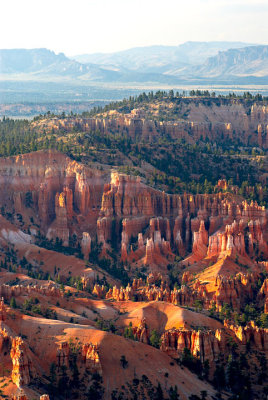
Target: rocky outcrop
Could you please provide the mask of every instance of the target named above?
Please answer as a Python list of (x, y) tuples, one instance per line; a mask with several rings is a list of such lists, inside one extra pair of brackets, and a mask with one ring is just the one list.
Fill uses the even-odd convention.
[(76, 174), (75, 189), (75, 201), (79, 210), (82, 215), (86, 215), (89, 211), (91, 204), (89, 184), (88, 183), (86, 173), (82, 171)]
[(154, 209), (153, 204), (154, 200), (152, 197), (152, 189), (150, 192), (141, 182), (139, 177), (134, 177), (112, 172), (110, 184), (105, 186), (102, 198), (101, 211), (102, 215), (108, 217), (113, 216), (134, 215), (141, 214), (145, 216), (154, 214)]
[[(199, 282), (196, 282), (193, 288), (184, 285), (179, 289), (170, 290), (169, 286), (162, 281), (160, 287), (147, 282), (147, 286), (140, 280), (134, 280), (132, 285), (128, 285), (126, 288), (122, 287), (118, 288), (115, 286), (106, 293), (106, 299), (113, 299), (117, 301), (123, 301), (132, 300), (133, 296), (138, 301), (164, 301), (178, 305), (187, 305), (193, 306), (196, 300), (201, 300), (205, 309), (210, 307), (211, 300), (209, 300), (207, 291), (205, 286), (200, 284)], [(105, 289), (106, 288), (95, 285), (94, 294), (100, 293), (97, 295), (103, 298)]]
[(266, 278), (263, 283), (260, 289), (257, 297), (259, 301), (261, 306), (264, 307), (264, 313), (268, 313), (268, 279)]
[[(214, 256), (223, 257), (227, 255), (233, 256), (237, 254), (243, 256), (252, 255), (254, 251), (254, 247), (266, 254), (268, 250), (267, 244), (263, 238), (263, 232), (266, 228), (266, 220), (265, 216), (261, 219), (251, 220), (247, 223), (245, 218), (247, 214), (251, 214), (246, 207), (242, 211), (242, 218), (238, 221), (235, 219), (231, 225), (226, 225), (224, 233), (220, 231), (209, 237), (209, 242), (207, 254), (210, 257)], [(247, 243), (247, 249), (246, 246), (246, 241)], [(257, 211), (259, 211), (257, 206)]]
[(202, 363), (208, 360), (210, 366), (215, 363), (218, 359), (220, 352), (224, 349), (223, 344), (220, 339), (222, 337), (218, 331), (214, 331), (208, 330), (203, 331), (199, 330), (197, 331), (189, 329), (184, 328), (182, 329), (172, 329), (165, 332), (164, 333), (161, 338), (161, 344), (160, 349), (175, 358), (182, 357), (185, 348), (189, 349), (191, 353), (194, 357), (199, 358)]
[(29, 398), (22, 392), (23, 393), (12, 396), (12, 400), (29, 400)]
[(89, 233), (87, 232), (83, 232), (83, 234), (81, 244), (82, 253), (83, 253), (85, 259), (88, 260), (90, 252), (91, 252), (91, 238)]
[(167, 261), (163, 258), (161, 256), (162, 244), (160, 232), (158, 231), (157, 231), (154, 238), (147, 239), (146, 246), (146, 251), (144, 260), (144, 264), (149, 266), (154, 265), (160, 264), (164, 262), (166, 265)]
[(225, 321), (224, 324), (225, 327), (233, 331), (236, 337), (242, 345), (246, 345), (248, 342), (254, 345), (259, 351), (263, 351), (268, 353), (268, 329), (262, 328), (257, 327), (253, 321), (250, 321), (245, 327), (233, 325), (229, 321)]
[[(208, 292), (206, 285), (201, 283), (198, 279), (194, 279), (192, 275), (187, 272), (182, 275), (182, 284), (180, 288), (174, 287), (172, 291), (169, 286), (163, 281), (161, 274), (150, 274), (147, 279), (147, 284), (140, 280), (134, 280), (132, 285), (128, 284), (127, 288), (121, 287), (119, 288), (115, 286), (107, 291), (104, 286), (96, 285), (94, 287), (93, 293), (99, 298), (113, 299), (117, 301), (128, 301), (134, 298), (138, 301), (165, 301), (180, 306), (190, 306), (195, 308), (198, 301), (204, 309), (209, 309), (213, 306), (220, 312), (224, 304), (230, 304), (235, 311), (240, 311), (246, 300), (254, 298), (254, 292), (253, 288), (255, 283), (259, 278), (258, 273), (251, 273), (245, 274), (239, 273), (233, 278), (228, 278), (224, 276), (218, 275), (213, 283), (214, 291)], [(263, 289), (259, 292), (258, 299), (263, 303)], [(153, 282), (160, 282), (160, 287)]]
[(99, 299), (104, 298), (105, 298), (106, 292), (106, 290), (104, 286), (102, 284), (102, 286), (98, 284), (95, 284), (93, 289), (92, 294), (98, 297)]
[(0, 328), (0, 353), (4, 348), (4, 347), (9, 343), (11, 339), (6, 329), (7, 328)]
[(205, 256), (207, 252), (208, 234), (205, 228), (205, 225), (203, 220), (201, 220), (199, 229), (196, 233), (196, 231), (194, 231), (193, 241), (193, 245), (192, 249), (193, 253), (194, 254), (201, 258)]
[[(12, 397), (12, 400), (30, 400), (23, 392), (22, 390), (21, 393), (22, 394), (17, 394)], [(50, 399), (49, 395), (45, 394), (41, 396), (40, 395), (40, 400), (50, 400)]]
[[(66, 132), (76, 129), (82, 130), (86, 132), (100, 132), (105, 135), (111, 132), (116, 132), (120, 135), (126, 135), (136, 140), (141, 140), (152, 141), (155, 137), (167, 135), (175, 139), (183, 139), (187, 142), (192, 144), (199, 140), (203, 140), (207, 137), (212, 141), (216, 141), (220, 138), (231, 141), (235, 141), (239, 140), (246, 145), (250, 144), (260, 146), (258, 147), (267, 148), (267, 129), (268, 125), (267, 106), (255, 103), (250, 108), (246, 105), (242, 103), (238, 104), (239, 100), (230, 100), (230, 104), (225, 103), (219, 104), (216, 99), (213, 105), (213, 100), (209, 99), (209, 105), (201, 102), (200, 99), (193, 99), (185, 100), (180, 105), (182, 115), (183, 109), (189, 120), (171, 121), (166, 121), (160, 122), (156, 120), (150, 120), (145, 118), (145, 114), (143, 109), (134, 109), (128, 114), (121, 114), (115, 111), (107, 113), (103, 116), (95, 118), (85, 118), (77, 117), (44, 119), (32, 123), (32, 128), (49, 132), (52, 130), (57, 131), (62, 129)], [(252, 132), (258, 132), (253, 135)]]
[(82, 345), (82, 357), (84, 362), (91, 373), (98, 373), (101, 377), (102, 375), (102, 368), (99, 355), (99, 346), (91, 343), (87, 344)]
[(97, 233), (98, 243), (102, 244), (103, 248), (103, 249), (107, 248), (107, 243), (108, 239), (109, 241), (111, 240), (112, 232), (112, 219), (105, 217), (101, 218), (98, 218), (97, 223)]
[(246, 298), (251, 299), (253, 298), (253, 291), (254, 283), (258, 278), (258, 274), (251, 273), (247, 274), (238, 273), (234, 278), (230, 278), (224, 277), (220, 275), (216, 276), (214, 285), (216, 290), (213, 296), (213, 301), (215, 304), (217, 309), (220, 311), (224, 303), (229, 304), (232, 306), (234, 310), (240, 310), (241, 306), (243, 305)]
[(6, 319), (6, 308), (4, 302), (4, 298), (2, 297), (0, 301), (0, 321), (5, 321)]
[(134, 294), (134, 292), (133, 288), (129, 285), (125, 288), (122, 287), (118, 288), (115, 285), (112, 289), (110, 288), (106, 294), (106, 299), (112, 298), (113, 299), (117, 301), (124, 301), (131, 300)]
[(69, 363), (70, 349), (68, 342), (66, 342), (64, 341), (59, 344), (57, 351), (57, 365), (58, 369), (63, 366), (67, 367), (67, 368), (69, 367)]
[(27, 296), (35, 296), (39, 294), (40, 295), (48, 296), (54, 298), (58, 298), (63, 296), (63, 294), (58, 286), (54, 284), (50, 284), (47, 286), (40, 286), (36, 285), (32, 286), (28, 285), (29, 286), (17, 285), (11, 286), (4, 284), (0, 286), (0, 296), (9, 301), (12, 297)]
[(137, 340), (143, 343), (148, 344), (149, 342), (149, 330), (146, 323), (146, 320), (147, 319), (143, 318), (138, 326), (133, 328), (133, 333), (135, 340)]
[(46, 235), (48, 239), (51, 239), (56, 240), (57, 237), (60, 241), (62, 241), (63, 246), (68, 246), (69, 244), (69, 233), (67, 216), (66, 201), (66, 196), (64, 192), (60, 193), (57, 193), (55, 197), (55, 212), (56, 218), (52, 225), (48, 230), (47, 235)]
[(11, 377), (14, 384), (18, 387), (30, 384), (31, 378), (35, 375), (31, 360), (27, 354), (27, 350), (23, 341), (20, 337), (16, 337), (12, 339), (12, 345), (10, 354), (13, 366), (12, 371)]
[[(109, 257), (109, 249), (121, 247), (121, 260), (125, 263), (149, 266), (151, 271), (161, 270), (174, 260), (176, 252), (183, 257), (192, 251), (196, 261), (213, 257), (223, 258), (227, 256), (236, 257), (236, 255), (249, 258), (255, 255), (264, 257), (268, 255), (266, 220), (266, 209), (253, 202), (241, 201), (228, 193), (188, 195), (170, 195), (145, 185), (139, 177), (133, 177), (113, 171), (109, 173), (84, 166), (57, 152), (49, 151), (36, 153), (0, 160), (0, 178), (6, 189), (4, 193), (0, 193), (0, 203), (9, 204), (10, 210), (14, 207), (23, 210), (27, 208), (27, 212), (40, 221), (42, 234), (55, 241), (57, 237), (66, 246), (76, 237), (74, 247), (80, 244), (84, 256), (87, 260), (91, 250), (91, 238), (97, 237), (98, 244), (102, 244), (101, 257)], [(8, 234), (5, 229), (2, 233), (8, 240), (15, 241), (14, 234)], [(25, 240), (31, 241), (31, 236), (21, 232), (25, 236)], [(220, 190), (226, 186), (223, 182), (218, 184)], [(37, 231), (33, 224), (29, 230)], [(13, 193), (19, 193), (14, 198)]]

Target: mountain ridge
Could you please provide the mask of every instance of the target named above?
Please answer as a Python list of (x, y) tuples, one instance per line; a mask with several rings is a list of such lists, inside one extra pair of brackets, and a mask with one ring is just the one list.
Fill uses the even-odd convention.
[[(268, 74), (268, 45), (252, 45), (221, 50), (219, 48), (227, 47), (226, 42), (213, 42), (209, 43), (197, 42), (187, 42), (179, 47), (165, 46), (156, 46), (132, 49), (118, 53), (113, 54), (107, 59), (102, 55), (86, 63), (71, 59), (62, 53), (57, 54), (50, 50), (42, 48), (38, 49), (12, 49), (0, 50), (0, 76), (2, 81), (13, 80), (49, 80), (53, 79), (69, 81), (73, 78), (77, 82), (103, 82), (112, 83), (116, 82), (124, 84), (133, 83), (148, 83), (152, 82), (173, 85), (185, 83), (194, 83), (205, 84), (209, 82), (224, 84), (230, 83), (234, 84), (239, 83), (263, 84)], [(230, 42), (229, 46), (239, 46), (239, 43)], [(207, 57), (211, 52), (215, 55)], [(218, 48), (217, 55), (214, 54)]]

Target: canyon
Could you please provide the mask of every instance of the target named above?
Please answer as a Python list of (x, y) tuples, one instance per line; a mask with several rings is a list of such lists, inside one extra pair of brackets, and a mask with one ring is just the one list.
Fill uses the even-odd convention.
[[(173, 399), (176, 394), (181, 399), (228, 399), (238, 394), (239, 398), (265, 399), (267, 382), (266, 364), (268, 355), (268, 242), (265, 161), (268, 133), (267, 107), (260, 103), (216, 98), (209, 107), (206, 100), (185, 100), (179, 112), (188, 117), (159, 120), (159, 102), (123, 113), (119, 109), (99, 111), (96, 116), (40, 116), (28, 125), (28, 136), (35, 135), (36, 142), (49, 139), (61, 144), (72, 143), (77, 151), (60, 151), (53, 146), (0, 158), (0, 269), (0, 398), (13, 400), (114, 399)], [(253, 187), (254, 173), (247, 171), (250, 178), (242, 186), (228, 178), (228, 171), (213, 184), (204, 183), (193, 193), (175, 188), (172, 192), (158, 187), (156, 178), (162, 172), (140, 156), (140, 175), (129, 161), (127, 173), (116, 164), (119, 150), (113, 148), (112, 137), (126, 143), (130, 150), (137, 146), (136, 157), (144, 143), (149, 146), (168, 139), (171, 143), (183, 139), (188, 147), (207, 140), (213, 148), (220, 143), (227, 152), (221, 156), (228, 158), (233, 150), (238, 159), (240, 149), (254, 149), (258, 154), (246, 154), (233, 164), (237, 175), (244, 173), (246, 158), (261, 165), (260, 187)], [(95, 155), (96, 161), (88, 155), (106, 153), (101, 146), (102, 141), (107, 142), (114, 160), (113, 164), (105, 163)], [(167, 172), (163, 179), (166, 187), (169, 176)], [(121, 158), (126, 160), (127, 156), (121, 148)], [(195, 149), (197, 155), (204, 147)], [(83, 138), (92, 140), (85, 143)]]

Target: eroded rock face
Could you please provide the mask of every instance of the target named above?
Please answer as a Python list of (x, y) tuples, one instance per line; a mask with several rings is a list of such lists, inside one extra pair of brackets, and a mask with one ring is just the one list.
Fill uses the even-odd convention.
[(87, 344), (84, 344), (82, 348), (82, 357), (85, 363), (87, 368), (89, 369), (91, 373), (98, 373), (101, 377), (102, 375), (102, 368), (99, 355), (99, 349), (98, 345), (95, 345), (91, 343)]
[(12, 400), (29, 400), (29, 399), (26, 395), (22, 393), (23, 394), (14, 395), (12, 398)]
[(4, 302), (4, 298), (2, 297), (0, 301), (0, 321), (5, 321), (6, 319), (6, 310)]
[(218, 275), (215, 279), (215, 284), (216, 290), (213, 297), (216, 307), (220, 310), (224, 303), (230, 304), (236, 310), (240, 310), (241, 305), (243, 305), (245, 298), (253, 298), (253, 287), (254, 283), (258, 278), (258, 274), (250, 273), (248, 274), (238, 274), (233, 278), (229, 278)]
[[(268, 247), (263, 238), (263, 232), (265, 232), (266, 226), (266, 219), (264, 215), (261, 219), (251, 220), (247, 223), (245, 218), (242, 218), (238, 221), (235, 219), (231, 225), (226, 225), (224, 233), (220, 231), (209, 237), (209, 242), (207, 254), (210, 257), (214, 256), (223, 257), (227, 254), (230, 255), (234, 255), (238, 254), (244, 256), (253, 254), (253, 248), (257, 246), (265, 254), (267, 254)], [(247, 210), (247, 203), (242, 211), (242, 216), (244, 217), (248, 214), (253, 214)], [(247, 239), (247, 250), (245, 243), (245, 236)], [(256, 210), (258, 213), (258, 206), (256, 206)]]
[[(128, 301), (134, 298), (138, 301), (165, 301), (180, 306), (189, 306), (196, 307), (196, 301), (203, 305), (201, 307), (207, 310), (214, 306), (217, 311), (221, 311), (224, 304), (230, 304), (235, 311), (240, 311), (245, 303), (246, 299), (254, 299), (254, 292), (253, 288), (255, 283), (261, 276), (257, 273), (249, 273), (245, 274), (239, 273), (234, 277), (230, 278), (221, 275), (217, 275), (213, 283), (214, 291), (208, 292), (207, 286), (196, 279), (189, 272), (185, 272), (182, 277), (182, 284), (180, 288), (175, 287), (171, 290), (168, 284), (162, 280), (161, 274), (149, 274), (146, 285), (141, 279), (133, 281), (132, 285), (128, 284), (127, 287), (117, 287), (115, 286), (107, 291), (104, 286), (94, 285), (93, 294), (100, 298), (113, 299), (117, 301)], [(266, 284), (265, 282), (258, 295), (260, 303), (263, 307), (267, 303), (267, 299), (264, 295)], [(154, 284), (157, 281), (162, 283), (159, 285)]]
[(143, 343), (148, 344), (149, 342), (149, 330), (146, 323), (146, 319), (144, 318), (143, 317), (139, 325), (138, 326), (133, 328), (133, 334), (135, 339)]
[(225, 321), (224, 324), (225, 327), (233, 331), (238, 339), (241, 343), (241, 344), (246, 345), (247, 343), (248, 342), (254, 345), (258, 350), (263, 351), (267, 354), (268, 350), (268, 329), (262, 328), (257, 327), (255, 323), (251, 320), (245, 327), (239, 326), (234, 325), (229, 323), (229, 321)]
[(69, 361), (70, 351), (69, 345), (66, 341), (60, 343), (57, 352), (57, 365), (58, 369), (63, 366), (67, 367), (68, 369), (69, 365)]
[[(76, 246), (80, 243), (84, 257), (88, 259), (91, 249), (91, 239), (97, 237), (98, 243), (102, 245), (101, 256), (107, 257), (112, 242), (121, 247), (121, 261), (128, 263), (136, 263), (151, 266), (166, 266), (173, 261), (176, 252), (183, 257), (192, 251), (197, 261), (207, 257), (226, 257), (227, 255), (249, 257), (255, 255), (256, 249), (265, 256), (268, 255), (266, 220), (266, 209), (253, 202), (237, 201), (227, 193), (219, 193), (211, 195), (171, 195), (146, 186), (139, 177), (133, 177), (116, 172), (108, 173), (84, 166), (55, 151), (43, 151), (0, 160), (0, 179), (7, 189), (0, 194), (0, 202), (9, 205), (10, 209), (25, 210), (41, 225), (42, 234), (55, 241), (57, 237), (66, 247), (73, 237), (77, 237)], [(19, 240), (29, 242), (35, 238), (22, 232), (12, 233), (2, 230), (2, 234), (7, 240), (15, 242)], [(225, 187), (223, 181), (219, 187)]]
[(60, 193), (57, 193), (55, 197), (55, 212), (56, 218), (52, 225), (52, 226), (49, 227), (47, 234), (47, 238), (56, 240), (57, 237), (60, 241), (62, 241), (63, 246), (68, 246), (69, 244), (69, 233), (67, 216), (66, 201), (66, 196), (64, 192)]
[(93, 289), (92, 294), (98, 297), (99, 299), (104, 298), (105, 298), (106, 292), (104, 285), (95, 284)]
[(31, 377), (34, 376), (34, 372), (31, 360), (27, 354), (27, 350), (23, 341), (20, 337), (12, 338), (12, 345), (10, 354), (13, 366), (12, 371), (11, 377), (13, 382), (16, 386), (20, 388), (22, 386), (27, 385), (31, 382)]
[(63, 296), (63, 294), (60, 289), (57, 285), (53, 284), (46, 286), (41, 286), (37, 285), (33, 286), (29, 286), (17, 285), (11, 286), (3, 284), (4, 285), (0, 285), (0, 296), (3, 296), (3, 298), (9, 301), (12, 297), (25, 296), (25, 295), (31, 297), (31, 296), (35, 296), (39, 294), (41, 295), (55, 297), (53, 298), (58, 298)]
[(5, 345), (7, 345), (10, 341), (10, 337), (6, 329), (5, 328), (1, 329), (0, 327), (0, 352), (4, 349)]
[(215, 368), (216, 363), (220, 356), (226, 357), (229, 352), (228, 347), (228, 337), (235, 341), (239, 349), (244, 349), (246, 344), (249, 343), (257, 350), (267, 354), (268, 350), (268, 329), (261, 328), (257, 327), (253, 321), (247, 324), (245, 327), (232, 325), (229, 321), (224, 321), (224, 328), (214, 330), (199, 330), (197, 331), (189, 328), (173, 329), (164, 332), (161, 338), (161, 350), (168, 353), (173, 358), (181, 358), (184, 352), (184, 349), (187, 348), (193, 356), (199, 359), (203, 363), (207, 360), (209, 361), (209, 365), (212, 369), (211, 373)]
[[(211, 141), (216, 141), (219, 136), (227, 140), (233, 140), (238, 139), (247, 146), (249, 142), (260, 147), (267, 148), (267, 143), (268, 115), (267, 106), (254, 103), (249, 111), (242, 103), (233, 103), (217, 105), (213, 104), (207, 105), (200, 103), (197, 98), (189, 103), (181, 104), (188, 116), (188, 121), (168, 121), (161, 122), (145, 119), (144, 112), (142, 109), (134, 109), (128, 114), (122, 114), (115, 112), (106, 115), (106, 118), (86, 118), (76, 117), (65, 119), (55, 118), (48, 120), (42, 120), (32, 123), (33, 127), (50, 132), (53, 128), (54, 131), (64, 128), (65, 131), (70, 131), (77, 127), (86, 132), (100, 131), (103, 135), (116, 131), (122, 135), (127, 135), (134, 139), (151, 141), (160, 135), (167, 135), (175, 139), (183, 139), (190, 143), (194, 143), (198, 140), (208, 137)], [(224, 115), (224, 123), (221, 122)], [(258, 133), (252, 136), (252, 132)]]
[(203, 257), (206, 255), (207, 251), (208, 234), (205, 228), (204, 222), (205, 221), (201, 220), (199, 229), (196, 233), (196, 231), (194, 231), (193, 242), (193, 253), (201, 257)]
[(258, 294), (258, 298), (260, 302), (260, 305), (264, 307), (264, 313), (268, 313), (268, 279), (266, 278), (263, 283), (261, 288), (260, 289)]
[(161, 340), (161, 345), (160, 349), (175, 358), (181, 357), (183, 354), (185, 348), (189, 349), (193, 356), (199, 358), (203, 364), (207, 359), (210, 363), (210, 365), (215, 362), (218, 358), (221, 351), (221, 344), (218, 333), (214, 332), (210, 330), (202, 331), (197, 331), (189, 329), (174, 329), (167, 331), (162, 335)]
[(82, 252), (84, 256), (84, 258), (88, 260), (90, 252), (91, 252), (91, 238), (89, 233), (87, 232), (83, 232), (82, 240), (81, 242), (81, 246)]
[[(22, 393), (23, 394), (17, 394), (12, 397), (12, 400), (29, 400), (29, 399), (26, 395)], [(40, 400), (50, 400), (50, 399), (49, 395), (45, 394), (41, 396), (40, 395)]]

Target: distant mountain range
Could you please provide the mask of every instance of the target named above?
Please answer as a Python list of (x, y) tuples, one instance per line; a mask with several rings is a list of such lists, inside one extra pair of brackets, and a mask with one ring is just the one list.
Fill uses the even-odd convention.
[(216, 56), (208, 58), (206, 62), (201, 66), (194, 69), (195, 74), (199, 73), (202, 76), (212, 77), (231, 76), (243, 77), (248, 76), (263, 77), (268, 76), (268, 46), (250, 46), (238, 49), (230, 49), (226, 51), (220, 51)]
[(251, 45), (239, 42), (187, 42), (178, 46), (156, 46), (135, 48), (120, 52), (108, 54), (97, 54), (81, 55), (70, 58), (61, 53), (57, 55), (52, 51), (45, 49), (14, 49), (0, 50), (0, 80), (12, 80), (23, 81), (28, 80), (39, 81), (78, 81), (82, 83), (91, 82), (151, 83), (168, 84), (192, 83), (196, 82), (205, 83), (268, 83), (268, 45)]
[(104, 66), (111, 66), (146, 72), (156, 72), (161, 73), (168, 70), (172, 66), (198, 65), (206, 61), (208, 57), (217, 55), (219, 51), (223, 51), (232, 48), (241, 48), (250, 45), (242, 42), (187, 42), (178, 46), (154, 46), (134, 48), (119, 52), (111, 53), (105, 53), (85, 54), (72, 57), (75, 60), (82, 63), (92, 63)]

